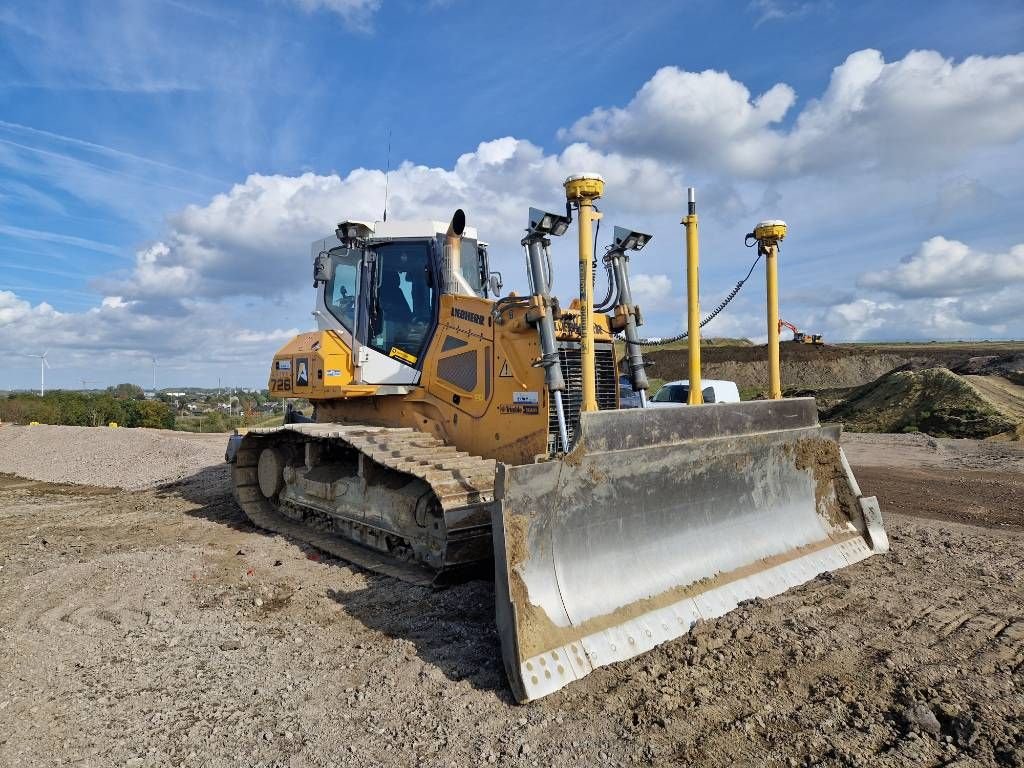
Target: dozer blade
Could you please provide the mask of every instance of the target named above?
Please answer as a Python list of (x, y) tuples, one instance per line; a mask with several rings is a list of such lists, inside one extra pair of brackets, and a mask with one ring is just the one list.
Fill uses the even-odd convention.
[(604, 665), (630, 658), (687, 632), (696, 620), (721, 616), (749, 598), (766, 597), (889, 548), (876, 498), (862, 496), (838, 442), (839, 428), (819, 426), (813, 398), (583, 413), (577, 447), (563, 459), (522, 466), (499, 465), (493, 528), (496, 569), (496, 612), (505, 665), (515, 696), (522, 702), (542, 697)]

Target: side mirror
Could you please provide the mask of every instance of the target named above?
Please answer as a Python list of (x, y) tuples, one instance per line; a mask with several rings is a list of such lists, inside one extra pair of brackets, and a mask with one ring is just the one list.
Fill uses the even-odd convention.
[(329, 282), (332, 279), (334, 270), (334, 263), (330, 256), (325, 250), (319, 253), (314, 262), (313, 273), (313, 286), (315, 287), (320, 284)]
[(502, 276), (500, 272), (491, 272), (488, 279), (488, 285), (491, 293), (496, 297), (500, 297), (503, 284)]

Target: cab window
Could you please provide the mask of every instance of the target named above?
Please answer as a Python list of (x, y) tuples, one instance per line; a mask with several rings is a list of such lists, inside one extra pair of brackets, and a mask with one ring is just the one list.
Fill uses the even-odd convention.
[(415, 366), (425, 348), (434, 319), (435, 303), (434, 281), (430, 269), (430, 255), (428, 245), (422, 242), (414, 243), (393, 242), (376, 248), (376, 306), (371, 308), (368, 344), (378, 351), (408, 365)]
[(482, 280), (482, 268), (480, 262), (480, 257), (477, 240), (463, 238), (461, 245), (461, 273), (469, 286), (477, 296), (484, 296), (484, 288)]
[(330, 252), (330, 257), (334, 263), (333, 274), (326, 287), (325, 294), (325, 303), (330, 313), (336, 317), (349, 332), (354, 331), (357, 285), (361, 252), (357, 250), (343, 249), (336, 249)]

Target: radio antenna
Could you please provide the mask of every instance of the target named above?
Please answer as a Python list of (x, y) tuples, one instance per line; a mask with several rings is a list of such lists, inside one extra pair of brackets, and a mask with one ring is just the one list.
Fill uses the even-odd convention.
[(386, 170), (385, 171), (385, 191), (384, 200), (383, 221), (387, 222), (387, 208), (389, 188), (390, 159), (391, 145), (391, 130), (389, 126), (387, 134)]

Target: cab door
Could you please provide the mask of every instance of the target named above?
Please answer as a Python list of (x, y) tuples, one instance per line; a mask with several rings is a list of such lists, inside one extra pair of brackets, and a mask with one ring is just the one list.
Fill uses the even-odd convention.
[(419, 382), (423, 359), (436, 327), (438, 291), (435, 254), (432, 242), (424, 240), (397, 240), (370, 247), (364, 254), (357, 326), (357, 337), (361, 347), (357, 357), (362, 382), (373, 384), (415, 384)]

